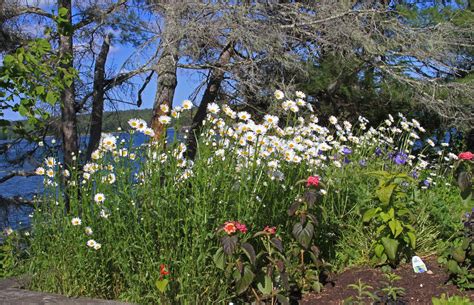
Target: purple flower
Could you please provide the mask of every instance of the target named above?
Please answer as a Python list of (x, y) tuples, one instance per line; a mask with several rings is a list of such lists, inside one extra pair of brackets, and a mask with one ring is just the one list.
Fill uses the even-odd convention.
[(344, 163), (347, 164), (351, 162), (351, 161), (348, 157), (344, 157)]
[(393, 159), (394, 162), (398, 165), (402, 165), (406, 164), (407, 160), (407, 154), (406, 154), (402, 152), (398, 152)]
[(419, 176), (418, 172), (414, 171), (413, 172), (412, 170), (411, 175), (414, 179), (417, 179)]
[(342, 151), (344, 153), (342, 154), (348, 155), (352, 153), (352, 150), (350, 148), (346, 147), (344, 147)]
[(359, 165), (363, 167), (367, 166), (366, 165), (366, 161), (367, 160), (363, 159), (359, 161)]
[(375, 151), (375, 155), (378, 156), (380, 156), (382, 153), (382, 151), (378, 146)]
[(430, 187), (431, 184), (430, 181), (425, 179), (425, 180), (422, 181), (423, 185), (427, 187)]

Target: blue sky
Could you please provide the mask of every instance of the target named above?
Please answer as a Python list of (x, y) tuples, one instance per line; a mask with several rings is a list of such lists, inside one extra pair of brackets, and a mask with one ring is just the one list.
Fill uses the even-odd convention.
[[(175, 106), (181, 104), (183, 100), (188, 99), (201, 81), (202, 75), (202, 70), (201, 72), (195, 70), (179, 69), (178, 72), (178, 84), (175, 93), (173, 104)], [(120, 70), (133, 53), (135, 51), (135, 47), (114, 43), (111, 47), (107, 61), (107, 65), (109, 69)], [(140, 108), (127, 104), (117, 104), (116, 107), (121, 110), (134, 109), (139, 109), (152, 108), (156, 89), (157, 77), (155, 73), (151, 81), (142, 95), (143, 104)], [(55, 1), (49, 0), (23, 0), (22, 3), (33, 6), (38, 6), (44, 10), (51, 11), (55, 9)], [(23, 118), (18, 113), (7, 110), (5, 113), (5, 119), (12, 120), (18, 120)], [(41, 35), (42, 29), (37, 27), (29, 26), (29, 30), (32, 34)], [(137, 83), (140, 78), (144, 79), (146, 75), (145, 74), (141, 77), (136, 77)], [(198, 102), (202, 94), (202, 89), (196, 101)], [(106, 106), (106, 110), (112, 110), (113, 107)], [(136, 96), (129, 102), (135, 102), (137, 98)]]

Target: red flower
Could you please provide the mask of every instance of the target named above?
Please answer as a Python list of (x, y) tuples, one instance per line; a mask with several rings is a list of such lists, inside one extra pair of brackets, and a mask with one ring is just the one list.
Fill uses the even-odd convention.
[(472, 160), (474, 158), (474, 154), (471, 152), (468, 151), (460, 153), (458, 157), (461, 159), (466, 160)]
[(160, 267), (160, 273), (162, 276), (167, 275), (169, 275), (170, 272), (167, 270), (167, 266), (165, 264), (161, 264)]
[(247, 228), (245, 224), (242, 224), (238, 222), (235, 222), (235, 225), (238, 230), (242, 233), (246, 233), (247, 232)]
[(307, 179), (307, 187), (313, 186), (317, 187), (319, 184), (320, 177), (318, 176), (309, 176)]
[(234, 222), (226, 222), (224, 225), (223, 229), (229, 236), (237, 231), (237, 228)]
[(276, 227), (272, 227), (266, 226), (263, 231), (270, 234), (275, 234), (276, 232)]

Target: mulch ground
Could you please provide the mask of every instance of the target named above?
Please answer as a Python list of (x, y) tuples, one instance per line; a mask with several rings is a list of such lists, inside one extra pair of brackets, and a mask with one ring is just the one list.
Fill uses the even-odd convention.
[[(423, 259), (427, 267), (432, 273), (414, 273), (411, 264), (402, 266), (393, 271), (402, 278), (395, 282), (394, 286), (405, 288), (405, 294), (397, 304), (432, 304), (431, 297), (439, 297), (443, 292), (449, 296), (456, 295), (468, 296), (474, 303), (474, 291), (460, 291), (456, 286), (446, 283), (448, 279), (448, 275), (441, 265), (439, 265), (434, 257), (431, 257)], [(357, 268), (347, 270), (335, 276), (331, 283), (328, 283), (320, 294), (312, 294), (306, 295), (300, 303), (302, 305), (325, 304), (329, 305), (334, 304), (342, 304), (347, 297), (356, 296), (356, 291), (347, 287), (348, 285), (357, 283), (360, 278), (365, 283), (374, 288), (368, 291), (374, 292), (382, 288), (385, 278), (380, 270), (371, 268)]]

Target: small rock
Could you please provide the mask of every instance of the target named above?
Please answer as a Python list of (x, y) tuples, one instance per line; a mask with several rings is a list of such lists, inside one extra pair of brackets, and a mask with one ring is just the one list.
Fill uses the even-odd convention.
[(423, 286), (423, 284), (420, 284), (421, 289)]
[(427, 274), (428, 274), (432, 275), (433, 273), (433, 271), (429, 270), (428, 269)]

